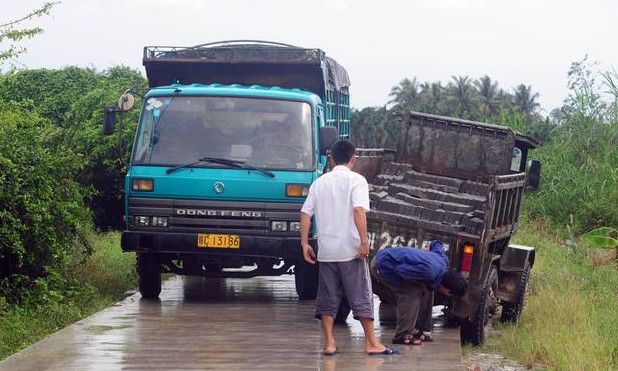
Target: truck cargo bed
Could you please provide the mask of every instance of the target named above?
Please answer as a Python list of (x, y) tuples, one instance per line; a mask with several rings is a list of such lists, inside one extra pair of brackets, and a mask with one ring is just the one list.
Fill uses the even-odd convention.
[(372, 203), (372, 210), (368, 218), (390, 222), (397, 225), (405, 224), (426, 229), (431, 229), (451, 234), (456, 234), (463, 232), (479, 236), (482, 232), (489, 189), (489, 185), (483, 183), (422, 173), (413, 170), (410, 164), (390, 163), (385, 166), (384, 171), (371, 181), (370, 196)]

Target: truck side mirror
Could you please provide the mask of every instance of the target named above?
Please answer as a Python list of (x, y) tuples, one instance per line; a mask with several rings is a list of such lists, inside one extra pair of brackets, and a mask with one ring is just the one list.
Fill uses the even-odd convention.
[(319, 129), (319, 145), (320, 155), (326, 155), (328, 150), (338, 139), (339, 135), (338, 131), (336, 127), (328, 126), (324, 126)]
[(529, 160), (527, 166), (527, 181), (526, 185), (529, 190), (533, 191), (537, 191), (540, 185), (541, 162), (537, 160)]
[(116, 114), (117, 108), (113, 106), (107, 106), (104, 110), (104, 121), (103, 134), (106, 135), (111, 135), (114, 131), (116, 120)]

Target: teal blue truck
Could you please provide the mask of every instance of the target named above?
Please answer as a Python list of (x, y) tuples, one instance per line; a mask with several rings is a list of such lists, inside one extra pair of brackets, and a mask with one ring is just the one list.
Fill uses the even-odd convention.
[[(303, 261), (299, 241), (299, 212), (311, 183), (325, 171), (327, 164), (327, 149), (336, 139), (348, 137), (350, 119), (349, 78), (345, 69), (321, 50), (260, 41), (234, 41), (205, 44), (191, 47), (144, 47), (143, 60), (150, 88), (144, 97), (125, 182), (126, 228), (122, 233), (122, 250), (136, 252), (140, 294), (147, 299), (157, 298), (161, 289), (161, 273), (214, 277), (247, 277), (271, 275), (294, 274), (299, 299), (313, 299), (317, 293), (317, 268)], [(104, 133), (113, 132), (116, 111), (130, 109), (134, 100), (132, 95), (124, 93), (116, 109), (106, 108)]]

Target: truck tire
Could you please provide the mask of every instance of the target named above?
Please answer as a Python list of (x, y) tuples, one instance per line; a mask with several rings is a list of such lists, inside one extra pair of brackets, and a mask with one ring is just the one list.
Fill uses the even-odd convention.
[(312, 300), (316, 299), (317, 295), (319, 271), (318, 264), (310, 264), (302, 260), (296, 264), (294, 269), (295, 273), (295, 286), (297, 294), (300, 300)]
[(139, 290), (142, 298), (151, 300), (158, 298), (161, 291), (161, 268), (157, 255), (151, 254), (138, 253), (137, 258), (137, 269), (139, 277)]
[(498, 287), (498, 277), (496, 267), (492, 265), (488, 275), (480, 298), (479, 305), (475, 313), (469, 319), (461, 320), (460, 325), (460, 335), (462, 344), (469, 344), (475, 346), (483, 344), (487, 333), (491, 327), (492, 317), (496, 314), (497, 304), (498, 300), (496, 294)]
[(334, 320), (335, 324), (345, 324), (348, 316), (351, 310), (351, 309), (347, 300), (343, 299), (339, 306), (337, 314)]
[(506, 302), (502, 304), (501, 322), (506, 323), (515, 323), (519, 321), (524, 306), (526, 294), (530, 271), (530, 265), (527, 261), (520, 278), (517, 288), (516, 300), (512, 303)]

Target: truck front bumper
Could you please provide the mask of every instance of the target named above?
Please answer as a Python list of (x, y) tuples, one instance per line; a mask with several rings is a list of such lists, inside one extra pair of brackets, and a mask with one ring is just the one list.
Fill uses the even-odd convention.
[[(289, 261), (296, 261), (302, 258), (302, 251), (299, 237), (267, 236), (240, 235), (240, 248), (201, 248), (197, 246), (198, 233), (181, 233), (159, 232), (133, 231), (122, 231), (121, 244), (123, 251), (132, 251), (144, 253), (183, 254), (210, 255), (264, 258), (279, 258)], [(315, 250), (317, 242), (314, 238), (309, 241)]]

